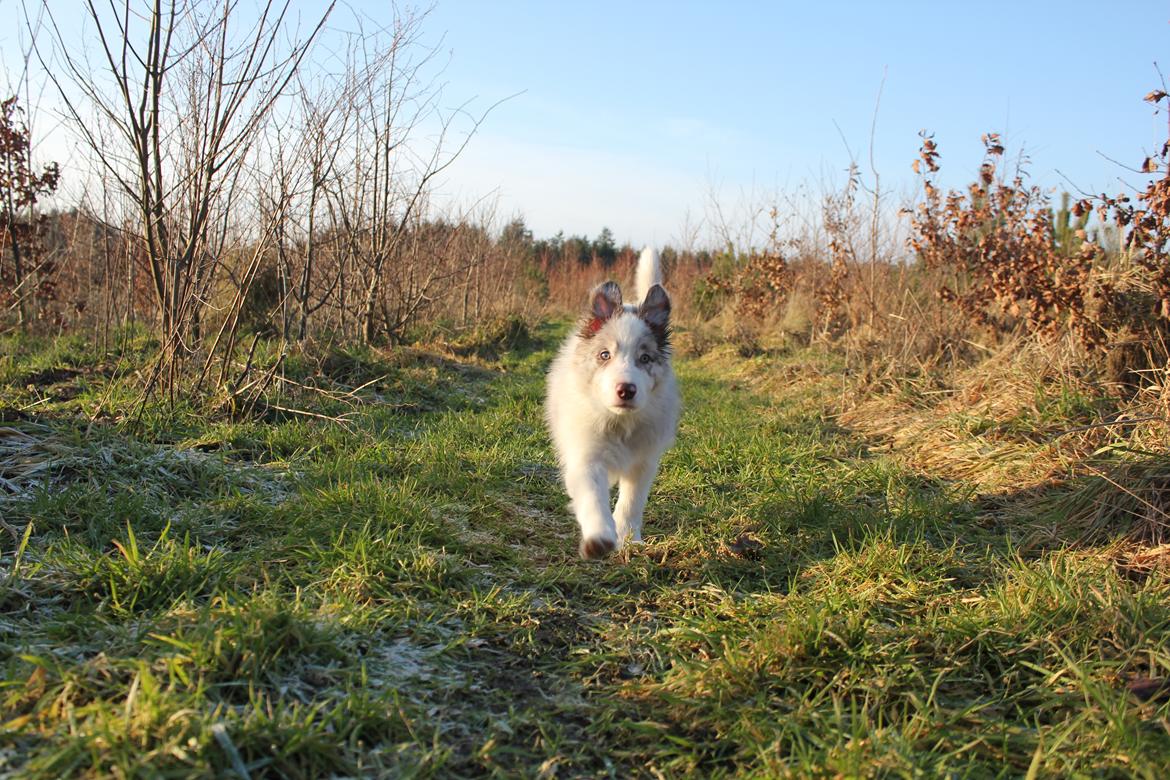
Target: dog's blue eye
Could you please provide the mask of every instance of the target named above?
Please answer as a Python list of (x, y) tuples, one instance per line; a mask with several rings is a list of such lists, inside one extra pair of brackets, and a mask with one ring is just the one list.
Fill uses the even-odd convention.
[(650, 363), (652, 359), (649, 354), (642, 354), (639, 359), (642, 364), (646, 364)]
[(599, 359), (605, 361), (610, 359), (611, 355), (608, 350), (604, 350), (599, 353)]

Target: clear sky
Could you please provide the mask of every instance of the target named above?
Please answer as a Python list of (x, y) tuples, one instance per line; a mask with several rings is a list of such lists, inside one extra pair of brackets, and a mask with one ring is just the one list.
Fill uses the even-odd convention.
[[(678, 241), (685, 222), (700, 223), (714, 191), (724, 204), (764, 200), (774, 190), (807, 192), (811, 205), (823, 187), (842, 183), (851, 151), (868, 170), (870, 129), (878, 107), (873, 159), (886, 187), (900, 193), (913, 192), (912, 164), (922, 128), (933, 132), (942, 151), (943, 184), (959, 187), (973, 179), (981, 158), (980, 134), (1002, 132), (1010, 153), (1027, 152), (1033, 181), (1045, 187), (1115, 192), (1142, 179), (1105, 156), (1134, 167), (1167, 138), (1166, 121), (1141, 99), (1162, 83), (1155, 62), (1170, 69), (1170, 2), (1137, 1), (875, 2), (562, 2), (558, 0), (438, 0), (423, 23), (424, 41), (441, 48), (445, 103), (452, 107), (472, 98), (473, 111), (515, 94), (495, 110), (441, 185), (443, 197), (468, 202), (494, 193), (500, 216), (522, 215), (539, 236), (560, 230), (593, 236), (605, 225), (630, 243)], [(388, 22), (393, 8), (387, 0), (353, 0), (337, 9), (332, 25), (350, 28), (355, 10)], [(10, 79), (20, 40), (16, 29), (0, 23), (0, 52)], [(74, 0), (51, 3), (65, 24), (73, 23)], [(19, 0), (0, 0), (0, 19), (20, 16)], [(307, 20), (324, 0), (294, 4)]]
[(1122, 182), (1141, 180), (1101, 155), (1135, 166), (1166, 139), (1166, 125), (1141, 98), (1162, 83), (1155, 62), (1170, 70), (1170, 2), (898, 2), (547, 2), (440, 0), (425, 25), (451, 55), (446, 74), (449, 96), (477, 96), (481, 104), (525, 90), (494, 111), (446, 186), (470, 193), (498, 186), (502, 211), (523, 214), (539, 235), (564, 230), (592, 234), (608, 224), (620, 240), (661, 242), (678, 236), (686, 215), (701, 219), (712, 186), (726, 197), (842, 180), (849, 158), (846, 143), (865, 166), (875, 106), (882, 87), (874, 144), (875, 163), (885, 185), (910, 192), (920, 128), (934, 132), (943, 154), (944, 182), (958, 186), (972, 180), (981, 158), (981, 133), (1003, 132), (1010, 151), (1028, 153), (1033, 181), (1047, 187), (1117, 192)]

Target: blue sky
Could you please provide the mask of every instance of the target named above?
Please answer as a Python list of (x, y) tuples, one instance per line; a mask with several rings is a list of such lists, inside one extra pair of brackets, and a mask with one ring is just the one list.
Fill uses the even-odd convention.
[[(1104, 156), (1134, 167), (1167, 138), (1166, 120), (1141, 99), (1161, 83), (1155, 62), (1170, 67), (1170, 2), (844, 2), (594, 2), (438, 0), (423, 23), (423, 42), (440, 48), (445, 105), (481, 109), (514, 94), (494, 111), (440, 186), (442, 200), (467, 203), (495, 196), (499, 218), (522, 215), (539, 236), (563, 230), (592, 236), (608, 225), (620, 241), (661, 243), (682, 238), (684, 223), (702, 223), (713, 192), (723, 204), (767, 201), (773, 191), (792, 192), (813, 212), (822, 189), (843, 182), (851, 151), (867, 169), (870, 131), (880, 87), (882, 94), (874, 137), (874, 160), (885, 187), (902, 196), (914, 192), (912, 171), (921, 129), (932, 131), (942, 151), (942, 183), (959, 187), (973, 179), (981, 158), (980, 134), (1002, 132), (1010, 152), (1027, 152), (1033, 181), (1047, 188), (1115, 192), (1142, 179)], [(351, 29), (354, 11), (388, 22), (393, 9), (387, 0), (353, 0), (337, 9), (331, 25)], [(19, 31), (0, 29), (0, 52), (10, 81), (19, 49)], [(52, 4), (64, 24), (76, 22), (70, 1)], [(0, 0), (0, 16), (20, 15), (18, 0)], [(294, 5), (308, 19), (324, 0)], [(42, 116), (35, 128), (53, 128), (52, 116)]]
[(524, 90), (494, 111), (445, 186), (464, 195), (498, 187), (501, 211), (522, 214), (539, 235), (564, 230), (594, 234), (605, 224), (632, 243), (673, 240), (687, 217), (701, 218), (712, 187), (727, 198), (841, 181), (849, 161), (846, 142), (865, 164), (878, 90), (883, 89), (874, 141), (875, 162), (885, 185), (909, 193), (920, 128), (933, 131), (943, 153), (943, 182), (958, 186), (971, 180), (981, 159), (980, 134), (1001, 131), (1011, 151), (1028, 153), (1033, 181), (1045, 187), (1115, 192), (1138, 179), (1101, 155), (1135, 166), (1166, 138), (1166, 123), (1141, 98), (1161, 83), (1155, 61), (1170, 69), (1170, 2), (987, 2), (598, 2), (584, 3), (440, 0), (426, 21), (427, 36), (451, 54), (445, 77), (450, 100), (476, 96), (479, 105)]

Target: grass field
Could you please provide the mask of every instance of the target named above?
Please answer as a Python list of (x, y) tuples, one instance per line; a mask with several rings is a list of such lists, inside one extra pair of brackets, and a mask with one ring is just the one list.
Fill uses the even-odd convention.
[[(0, 776), (268, 777), (379, 776), (681, 777), (685, 776), (1164, 777), (1170, 764), (1170, 707), (1161, 681), (1170, 675), (1170, 580), (1162, 570), (1120, 566), (1116, 544), (1018, 547), (1020, 517), (982, 502), (974, 486), (925, 473), (833, 421), (841, 379), (833, 358), (807, 350), (742, 358), (728, 347), (678, 362), (686, 406), (678, 445), (666, 455), (647, 513), (648, 542), (602, 563), (582, 562), (541, 420), (542, 380), (558, 331), (550, 326), (513, 351), (332, 352), (325, 360), (289, 359), (289, 376), (303, 386), (295, 402), (237, 424), (185, 408), (151, 407), (132, 425), (135, 379), (124, 367), (142, 363), (144, 345), (119, 365), (84, 341), (0, 341), (0, 468), (0, 545)], [(345, 418), (345, 424), (288, 410)]]

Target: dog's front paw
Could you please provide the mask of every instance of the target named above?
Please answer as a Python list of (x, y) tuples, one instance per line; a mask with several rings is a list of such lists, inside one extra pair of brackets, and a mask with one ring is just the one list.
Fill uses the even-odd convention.
[(616, 544), (614, 540), (610, 538), (602, 536), (597, 536), (583, 539), (580, 544), (579, 551), (582, 558), (587, 559), (599, 559), (605, 557), (614, 551)]

